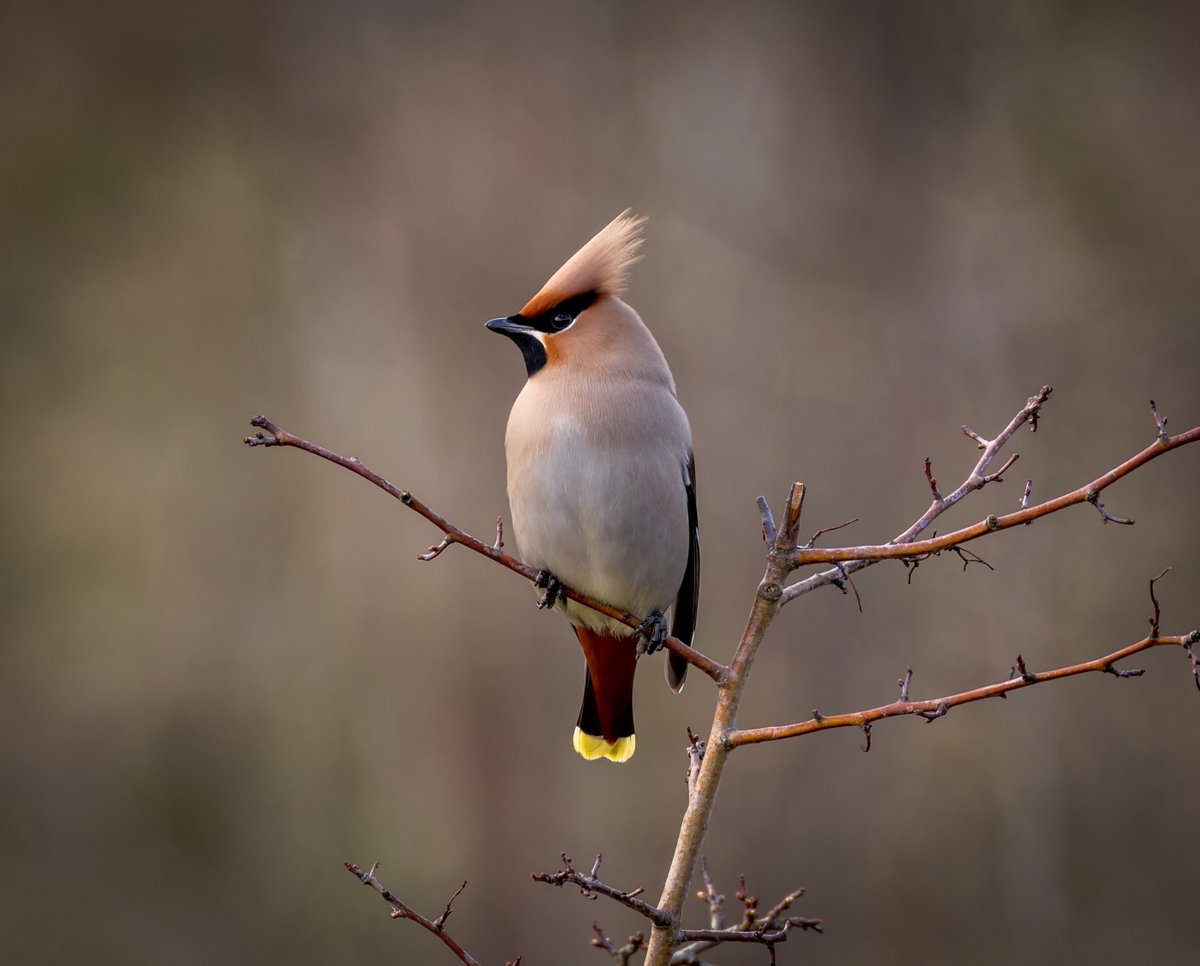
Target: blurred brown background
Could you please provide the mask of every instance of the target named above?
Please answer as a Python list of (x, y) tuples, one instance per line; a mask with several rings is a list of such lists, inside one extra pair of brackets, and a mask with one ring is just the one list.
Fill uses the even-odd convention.
[[(1037, 436), (1019, 435), (1015, 471), (947, 519), (944, 528), (1014, 508), (1026, 477), (1042, 499), (1092, 479), (1154, 438), (1146, 400), (1158, 398), (1176, 430), (1199, 423), (1197, 298), (1200, 275), (1200, 19), (1189, 4), (346, 3), (161, 5), (120, 3), (0, 7), (0, 296), (3, 308), (4, 663), (0, 687), (0, 959), (13, 963), (449, 962), (438, 944), (353, 883), (340, 862), (381, 860), (384, 882), (431, 915), (464, 877), (452, 931), (485, 962), (599, 962), (587, 945), (593, 917), (620, 938), (641, 923), (615, 907), (530, 883), (527, 874), (602, 850), (609, 880), (657, 896), (684, 803), (684, 726), (707, 729), (714, 691), (699, 675), (678, 700), (663, 686), (659, 659), (639, 676), (639, 753), (627, 767), (583, 763), (569, 748), (583, 671), (566, 624), (536, 612), (523, 582), (463, 551), (418, 564), (433, 530), (352, 475), (292, 451), (247, 451), (240, 441), (254, 412), (365, 461), (480, 535), (505, 511), (502, 426), (524, 376), (518, 354), (481, 322), (516, 310), (578, 245), (627, 205), (651, 217), (630, 295), (667, 352), (695, 430), (705, 562), (699, 647), (727, 660), (763, 567), (754, 496), (780, 500), (792, 478), (808, 482), (805, 532), (859, 515), (844, 542), (883, 541), (928, 505), (922, 458), (953, 485), (977, 457), (960, 423), (992, 436), (1043, 382), (1057, 387)], [(1082, 678), (959, 710), (930, 727), (906, 719), (878, 725), (869, 756), (851, 731), (740, 751), (729, 767), (705, 852), (731, 902), (738, 872), (766, 899), (803, 883), (802, 913), (826, 918), (828, 934), (789, 941), (780, 962), (1193, 962), (1200, 703), (1180, 652), (1146, 654), (1144, 679)], [(887, 702), (904, 667), (915, 666), (914, 696), (940, 695), (1005, 677), (1017, 651), (1036, 669), (1092, 658), (1144, 634), (1148, 578), (1163, 568), (1164, 633), (1200, 623), (1196, 451), (1154, 463), (1104, 496), (1135, 528), (1107, 526), (1086, 506), (976, 546), (997, 571), (930, 560), (907, 586), (899, 564), (860, 575), (865, 612), (830, 588), (786, 609), (755, 668), (742, 724), (766, 724)], [(762, 950), (725, 953), (725, 963), (762, 962)]]

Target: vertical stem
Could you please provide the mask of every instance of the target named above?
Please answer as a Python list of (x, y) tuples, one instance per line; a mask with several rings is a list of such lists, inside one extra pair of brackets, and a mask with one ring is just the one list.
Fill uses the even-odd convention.
[(749, 672), (766, 631), (779, 609), (784, 579), (789, 571), (787, 554), (795, 548), (798, 523), (804, 495), (804, 485), (796, 483), (792, 486), (784, 519), (768, 557), (768, 566), (757, 591), (753, 606), (725, 681), (721, 684), (712, 726), (697, 779), (689, 791), (688, 804), (682, 821), (675, 851), (658, 907), (670, 916), (671, 924), (669, 928), (653, 927), (647, 951), (646, 966), (667, 966), (675, 945), (674, 934), (680, 926), (682, 909), (714, 806), (720, 779), (730, 750), (724, 737), (734, 727)]

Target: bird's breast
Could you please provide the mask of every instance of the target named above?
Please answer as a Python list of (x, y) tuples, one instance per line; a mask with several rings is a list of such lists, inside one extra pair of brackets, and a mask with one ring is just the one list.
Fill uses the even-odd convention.
[[(684, 465), (691, 444), (687, 422), (673, 395), (664, 390), (639, 401), (615, 395), (581, 408), (523, 392), (512, 412), (506, 437), (509, 494), (514, 533), (525, 563), (549, 570), (571, 587), (639, 615), (668, 608), (677, 594), (687, 562), (689, 540)], [(567, 612), (574, 622), (600, 627), (608, 622), (595, 612), (570, 605)]]

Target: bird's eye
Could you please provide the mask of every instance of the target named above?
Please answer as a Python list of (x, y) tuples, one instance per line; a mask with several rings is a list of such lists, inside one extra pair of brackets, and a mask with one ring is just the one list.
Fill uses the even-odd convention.
[(553, 325), (556, 330), (561, 330), (567, 327), (573, 321), (573, 317), (567, 313), (559, 313), (554, 316), (553, 321)]

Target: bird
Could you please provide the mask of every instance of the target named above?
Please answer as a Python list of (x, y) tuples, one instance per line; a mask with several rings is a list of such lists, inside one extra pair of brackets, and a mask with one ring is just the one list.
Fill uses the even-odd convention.
[[(696, 626), (699, 589), (699, 547), (694, 460), (690, 424), (677, 398), (674, 379), (660, 347), (636, 311), (622, 299), (631, 265), (640, 258), (645, 220), (627, 209), (605, 226), (560, 267), (518, 313), (486, 322), (487, 329), (511, 338), (523, 356), (527, 378), (511, 410), (504, 438), (512, 531), (524, 561), (536, 569), (545, 594), (537, 606), (559, 609), (570, 621), (585, 658), (584, 694), (573, 738), (574, 749), (586, 759), (625, 762), (634, 754), (633, 685), (638, 655), (658, 649), (666, 633), (665, 610), (672, 608), (671, 634), (690, 646)], [(562, 596), (563, 585), (635, 615), (647, 617), (639, 631)], [(676, 693), (683, 687), (688, 661), (669, 652), (666, 669), (668, 684)]]

